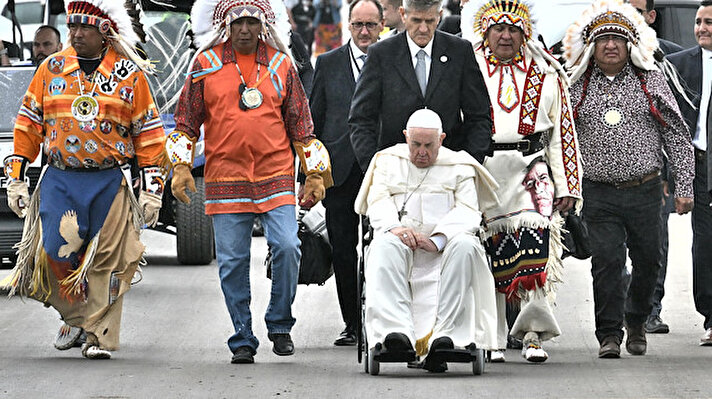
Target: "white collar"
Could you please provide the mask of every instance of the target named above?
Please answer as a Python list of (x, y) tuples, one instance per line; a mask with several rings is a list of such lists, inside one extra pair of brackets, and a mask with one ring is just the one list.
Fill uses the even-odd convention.
[(351, 49), (354, 59), (358, 59), (363, 55), (367, 55), (366, 53), (362, 52), (354, 42), (352, 39), (349, 39), (349, 45)]
[(420, 50), (424, 50), (426, 54), (430, 58), (432, 58), (432, 51), (434, 38), (435, 34), (433, 36), (430, 41), (426, 45), (426, 46), (422, 48), (415, 43), (410, 37), (408, 32), (406, 32), (406, 36), (408, 45), (410, 52), (412, 58), (415, 57)]
[(700, 47), (702, 51), (702, 56), (703, 60), (708, 59), (712, 57), (712, 51), (710, 50), (708, 50), (702, 47)]

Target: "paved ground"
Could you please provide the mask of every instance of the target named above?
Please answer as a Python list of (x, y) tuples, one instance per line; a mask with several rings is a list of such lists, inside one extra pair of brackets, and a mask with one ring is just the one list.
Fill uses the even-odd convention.
[[(598, 347), (593, 334), (593, 311), (589, 262), (566, 261), (566, 282), (559, 291), (557, 314), (564, 334), (545, 346), (552, 358), (544, 364), (527, 364), (516, 351), (508, 351), (506, 364), (487, 365), (485, 375), (474, 377), (468, 364), (453, 364), (445, 375), (432, 375), (393, 364), (382, 364), (380, 377), (365, 375), (352, 348), (335, 348), (331, 343), (341, 329), (333, 278), (324, 286), (299, 286), (295, 309), (297, 320), (293, 335), (298, 350), (294, 357), (273, 356), (262, 318), (267, 303), (268, 281), (264, 276), (265, 239), (256, 239), (253, 244), (253, 311), (256, 334), (263, 343), (253, 365), (231, 365), (225, 341), (232, 330), (219, 287), (216, 266), (176, 266), (173, 237), (151, 232), (145, 233), (149, 265), (144, 268), (144, 280), (126, 296), (120, 349), (110, 361), (89, 361), (82, 358), (78, 349), (61, 352), (51, 346), (59, 321), (56, 312), (33, 301), (0, 299), (0, 398), (62, 397), (93, 398), (201, 397), (218, 398), (343, 398), (460, 397), (683, 398), (712, 397), (712, 383), (708, 371), (712, 362), (712, 348), (697, 347), (702, 319), (694, 310), (691, 294), (689, 217), (672, 216), (671, 221), (671, 262), (662, 318), (671, 325), (671, 334), (650, 336), (648, 355), (636, 358), (625, 354), (618, 360), (601, 360), (596, 357)], [(0, 270), (0, 279), (9, 271)]]

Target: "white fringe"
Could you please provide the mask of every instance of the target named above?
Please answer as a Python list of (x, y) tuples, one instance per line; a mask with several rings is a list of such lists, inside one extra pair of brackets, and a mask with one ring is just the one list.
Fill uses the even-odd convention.
[(30, 284), (26, 280), (33, 272), (36, 258), (42, 248), (41, 235), (41, 224), (39, 214), (40, 188), (38, 184), (27, 208), (23, 229), (23, 235), (21, 241), (15, 244), (12, 249), (16, 249), (17, 259), (16, 264), (11, 272), (11, 276), (12, 285), (8, 295), (10, 297), (15, 295), (26, 296)]

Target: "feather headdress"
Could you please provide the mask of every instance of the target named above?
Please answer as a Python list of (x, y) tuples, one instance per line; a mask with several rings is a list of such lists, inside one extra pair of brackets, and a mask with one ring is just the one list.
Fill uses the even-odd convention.
[(464, 38), (468, 39), (477, 46), (483, 41), (487, 30), (492, 26), (500, 24), (505, 24), (515, 26), (522, 30), (526, 40), (530, 40), (535, 34), (536, 20), (533, 14), (533, 3), (528, 0), (471, 0), (464, 5), (461, 14), (462, 33)]
[(598, 37), (605, 35), (615, 35), (627, 39), (631, 62), (640, 69), (647, 70), (659, 70), (654, 55), (659, 46), (656, 35), (654, 30), (648, 26), (644, 19), (633, 6), (618, 0), (601, 0), (594, 3), (582, 14), (580, 18), (569, 27), (563, 42), (566, 67), (570, 72), (571, 80), (575, 81), (580, 78), (587, 68), (594, 51), (595, 41)]
[(149, 61), (143, 59), (136, 53), (136, 46), (140, 39), (133, 29), (132, 20), (128, 13), (123, 1), (111, 0), (71, 0), (66, 4), (67, 24), (75, 23), (96, 26), (101, 33), (115, 49), (119, 53), (135, 62), (140, 69), (147, 72), (153, 72), (153, 67)]
[(532, 0), (470, 0), (463, 7), (461, 14), (461, 25), (462, 37), (470, 41), (476, 50), (485, 44), (486, 31), (491, 27), (498, 24), (506, 24), (520, 28), (524, 35), (524, 44), (530, 51), (534, 57), (546, 60), (548, 64), (555, 68), (563, 80), (567, 82), (568, 78), (559, 62), (536, 40), (536, 26), (537, 20)]
[(251, 17), (259, 19), (262, 24), (262, 38), (268, 45), (289, 55), (293, 59), (291, 52), (288, 47), (291, 27), (287, 15), (286, 8), (281, 0), (197, 0), (191, 11), (191, 21), (194, 38), (194, 43), (197, 48), (196, 57), (203, 51), (209, 48), (227, 40), (230, 32), (229, 27), (230, 23), (242, 17)]

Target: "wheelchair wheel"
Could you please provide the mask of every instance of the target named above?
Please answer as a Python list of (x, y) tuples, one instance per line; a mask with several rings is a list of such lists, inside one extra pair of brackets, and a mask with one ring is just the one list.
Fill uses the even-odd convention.
[(375, 349), (376, 348), (372, 348), (368, 350), (366, 363), (368, 370), (367, 370), (370, 375), (375, 376), (379, 374), (380, 370), (380, 362), (374, 359)]
[(476, 357), (472, 362), (473, 370), (473, 374), (476, 375), (482, 375), (484, 371), (485, 365), (485, 351), (482, 349), (477, 349), (476, 352)]

